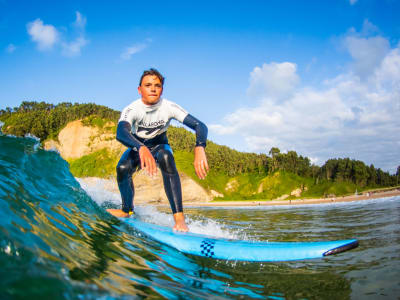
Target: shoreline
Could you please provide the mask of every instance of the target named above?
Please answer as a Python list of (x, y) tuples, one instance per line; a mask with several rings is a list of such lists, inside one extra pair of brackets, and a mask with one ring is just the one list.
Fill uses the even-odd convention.
[(355, 195), (334, 197), (326, 198), (304, 199), (282, 200), (266, 200), (262, 201), (254, 200), (222, 201), (200, 202), (184, 202), (185, 207), (232, 207), (236, 206), (247, 207), (259, 206), (296, 205), (319, 204), (325, 204), (343, 202), (350, 202), (390, 197), (396, 196), (400, 196), (400, 188), (396, 188), (391, 190), (385, 191), (375, 191), (365, 192), (359, 195)]

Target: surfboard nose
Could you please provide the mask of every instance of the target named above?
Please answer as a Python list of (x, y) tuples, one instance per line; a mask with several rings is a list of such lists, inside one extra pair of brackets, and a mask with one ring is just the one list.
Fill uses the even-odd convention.
[(352, 241), (346, 244), (329, 250), (323, 253), (323, 256), (333, 255), (336, 254), (349, 250), (353, 249), (359, 246), (359, 244), (358, 240), (352, 240)]

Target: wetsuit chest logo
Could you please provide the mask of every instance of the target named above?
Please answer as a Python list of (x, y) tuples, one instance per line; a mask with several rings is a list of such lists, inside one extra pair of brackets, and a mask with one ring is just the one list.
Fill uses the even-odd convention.
[(138, 123), (138, 127), (137, 132), (143, 132), (147, 135), (149, 135), (156, 131), (161, 130), (164, 126), (165, 128), (165, 121), (163, 120), (160, 120), (156, 121), (147, 123), (143, 121), (141, 121)]

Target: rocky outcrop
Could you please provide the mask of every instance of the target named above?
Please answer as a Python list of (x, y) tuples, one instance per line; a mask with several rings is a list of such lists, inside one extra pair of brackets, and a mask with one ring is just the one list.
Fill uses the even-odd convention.
[[(119, 156), (127, 149), (115, 139), (115, 134), (108, 130), (94, 127), (84, 126), (80, 120), (67, 123), (69, 124), (59, 132), (58, 141), (52, 140), (44, 142), (44, 148), (48, 150), (52, 150), (56, 149), (65, 160), (76, 159), (94, 152), (105, 148)], [(169, 203), (164, 191), (161, 173), (159, 169), (156, 177), (151, 178), (142, 171), (135, 173), (133, 179), (135, 187), (135, 203)], [(180, 171), (183, 198), (184, 202), (207, 202), (212, 200), (213, 196), (188, 176)], [(107, 185), (101, 187), (113, 193), (119, 193), (117, 184), (115, 179), (111, 179)], [(81, 179), (88, 184), (94, 184), (98, 179), (94, 178)], [(115, 124), (109, 124), (110, 128)]]
[(300, 188), (298, 188), (292, 191), (290, 195), (292, 196), (299, 197), (300, 197), (303, 191), (307, 191), (308, 189), (307, 187), (302, 185), (302, 187)]
[(235, 178), (231, 179), (227, 182), (225, 189), (226, 192), (233, 192), (237, 190), (239, 186), (239, 183), (237, 179)]

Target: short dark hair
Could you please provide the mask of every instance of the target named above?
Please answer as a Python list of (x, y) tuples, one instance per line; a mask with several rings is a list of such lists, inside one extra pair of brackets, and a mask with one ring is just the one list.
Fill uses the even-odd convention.
[(143, 78), (146, 76), (152, 75), (153, 76), (157, 76), (160, 81), (163, 87), (164, 81), (165, 78), (164, 78), (159, 71), (153, 68), (148, 69), (150, 70), (145, 70), (142, 75), (140, 79), (139, 86), (141, 86)]

